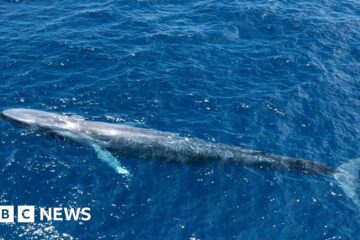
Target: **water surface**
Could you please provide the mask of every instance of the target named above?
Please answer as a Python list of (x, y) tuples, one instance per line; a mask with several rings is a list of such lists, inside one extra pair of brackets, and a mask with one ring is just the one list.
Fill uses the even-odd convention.
[[(336, 1), (176, 1), (1, 1), (0, 6), (0, 108), (24, 107), (85, 116), (89, 119), (118, 123), (128, 123), (223, 143), (316, 161), (334, 167), (358, 157), (360, 129), (360, 4), (354, 0)], [(359, 209), (344, 194), (332, 179), (252, 170), (237, 166), (210, 165), (190, 166), (132, 159), (120, 159), (133, 175), (129, 181), (98, 159), (95, 152), (87, 147), (37, 135), (0, 121), (0, 203), (18, 205), (92, 207), (91, 222), (40, 222), (33, 224), (0, 225), (0, 236), (4, 239), (109, 239), (339, 239), (355, 239), (360, 233)]]

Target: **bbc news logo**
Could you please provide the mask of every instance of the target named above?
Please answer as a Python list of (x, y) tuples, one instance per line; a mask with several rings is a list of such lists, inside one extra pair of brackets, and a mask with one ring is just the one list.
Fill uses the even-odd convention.
[(87, 207), (83, 208), (62, 208), (58, 207), (50, 208), (35, 208), (35, 206), (31, 206), (25, 205), (16, 207), (8, 205), (9, 206), (0, 206), (0, 223), (13, 223), (16, 221), (20, 223), (33, 223), (37, 221), (87, 221), (91, 220), (91, 209)]

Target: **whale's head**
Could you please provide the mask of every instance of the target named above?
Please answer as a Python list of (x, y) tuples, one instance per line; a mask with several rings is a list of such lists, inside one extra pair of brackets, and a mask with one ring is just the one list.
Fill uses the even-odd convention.
[(1, 113), (1, 118), (2, 118), (16, 124), (26, 127), (37, 128), (45, 130), (68, 130), (77, 128), (77, 120), (73, 118), (64, 115), (37, 110), (29, 109), (17, 108), (5, 110)]

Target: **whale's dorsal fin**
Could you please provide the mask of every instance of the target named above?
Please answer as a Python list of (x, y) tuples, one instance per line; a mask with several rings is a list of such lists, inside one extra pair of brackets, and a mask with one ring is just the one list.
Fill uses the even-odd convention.
[(97, 157), (101, 160), (105, 162), (111, 167), (116, 170), (116, 172), (122, 175), (129, 176), (130, 176), (130, 172), (123, 166), (122, 165), (118, 159), (110, 152), (99, 145), (95, 143), (94, 143), (89, 144), (93, 147), (97, 154)]

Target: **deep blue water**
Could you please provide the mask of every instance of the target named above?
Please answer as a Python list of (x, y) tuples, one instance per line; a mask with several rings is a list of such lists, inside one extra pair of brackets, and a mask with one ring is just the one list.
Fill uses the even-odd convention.
[[(335, 167), (360, 156), (360, 3), (354, 0), (276, 1), (83, 1), (20, 1), (0, 2), (0, 109), (23, 107), (84, 116), (89, 119), (118, 123), (131, 123), (142, 126), (278, 154), (308, 159)], [(131, 179), (127, 180), (97, 158), (96, 153), (88, 147), (42, 136), (0, 121), (0, 205), (34, 205), (41, 207), (91, 207), (92, 220), (88, 222), (38, 222), (34, 224), (0, 224), (0, 239), (225, 239), (357, 239), (360, 233), (359, 208), (348, 198), (332, 178), (306, 176), (299, 174), (270, 172), (212, 163), (196, 166), (130, 159), (119, 159), (132, 173)]]

